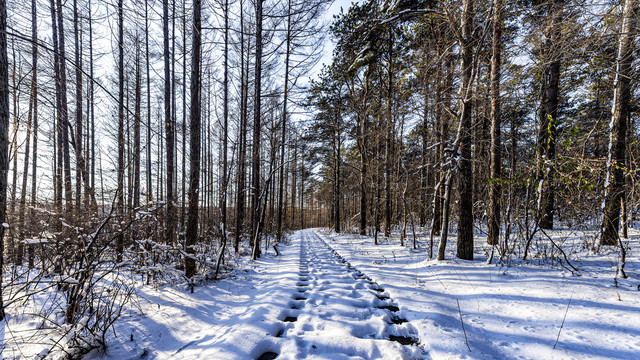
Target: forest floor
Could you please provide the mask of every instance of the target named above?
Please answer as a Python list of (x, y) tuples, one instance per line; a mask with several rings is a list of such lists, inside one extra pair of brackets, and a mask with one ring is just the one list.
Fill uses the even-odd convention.
[[(196, 287), (193, 294), (184, 286), (166, 285), (159, 288), (140, 284), (137, 300), (129, 305), (109, 335), (107, 354), (90, 353), (86, 359), (269, 359), (331, 359), (637, 359), (640, 352), (640, 232), (631, 231), (625, 270), (630, 278), (613, 282), (620, 252), (614, 248), (591, 251), (595, 235), (569, 230), (554, 231), (549, 234), (566, 252), (570, 263), (579, 270), (573, 271), (544, 240), (534, 241), (529, 262), (500, 260), (496, 253), (491, 264), (487, 262), (491, 249), (482, 235), (476, 238), (475, 261), (455, 259), (455, 237), (450, 238), (445, 261), (428, 260), (426, 254), (427, 238), (416, 238), (419, 249), (412, 249), (413, 241), (401, 247), (398, 234), (375, 245), (372, 238), (349, 234), (326, 233), (318, 229), (295, 231), (279, 249), (280, 255), (276, 256), (271, 249), (258, 260), (236, 262), (237, 268), (223, 280)], [(19, 358), (33, 358), (29, 351), (40, 349), (21, 349)], [(2, 355), (11, 358), (7, 348)], [(11, 335), (3, 330), (2, 337)]]

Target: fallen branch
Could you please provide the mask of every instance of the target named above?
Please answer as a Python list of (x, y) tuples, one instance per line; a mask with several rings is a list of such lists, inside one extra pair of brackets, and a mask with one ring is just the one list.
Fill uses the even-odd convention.
[(471, 350), (468, 341), (467, 334), (466, 336), (466, 331), (464, 325), (460, 308), (459, 301), (457, 298), (456, 300), (458, 308), (463, 331), (465, 338), (465, 342), (470, 352)]
[(550, 236), (549, 236), (540, 226), (539, 229), (550, 241), (561, 253), (563, 256), (565, 261), (574, 271), (579, 272), (579, 270), (570, 263), (566, 254), (560, 246), (556, 244)]
[(572, 295), (571, 294), (565, 313), (561, 326), (558, 333), (556, 341), (553, 347), (553, 349), (556, 349), (557, 344), (559, 340), (559, 337), (564, 325), (569, 308), (572, 299)]

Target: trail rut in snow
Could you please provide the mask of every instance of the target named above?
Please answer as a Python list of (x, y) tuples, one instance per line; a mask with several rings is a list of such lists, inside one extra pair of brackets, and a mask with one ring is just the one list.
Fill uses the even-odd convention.
[(300, 246), (300, 261), (298, 275), (294, 291), (286, 309), (282, 310), (278, 318), (282, 323), (274, 330), (274, 335), (283, 340), (278, 359), (291, 358), (371, 359), (378, 358), (388, 358), (401, 359), (422, 358), (422, 350), (417, 346), (406, 346), (419, 344), (416, 330), (402, 316), (402, 310), (389, 294), (372, 279), (349, 264), (316, 234), (312, 230), (303, 231)]

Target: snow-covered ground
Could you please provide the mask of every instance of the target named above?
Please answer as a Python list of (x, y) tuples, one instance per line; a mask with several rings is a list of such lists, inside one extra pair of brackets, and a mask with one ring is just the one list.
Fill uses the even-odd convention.
[[(413, 251), (400, 247), (397, 242), (388, 242), (376, 245), (368, 238), (332, 234), (325, 237), (327, 243), (356, 267), (376, 280), (401, 304), (400, 313), (417, 329), (428, 358), (440, 359), (459, 358), (482, 359), (640, 359), (640, 271), (638, 236), (637, 232), (630, 237), (632, 245), (627, 258), (626, 270), (630, 278), (619, 282), (620, 287), (613, 286), (618, 251), (614, 249), (600, 251), (606, 255), (571, 254), (572, 264), (581, 270), (574, 274), (564, 269), (547, 266), (521, 264), (509, 266), (486, 264), (482, 243), (486, 238), (477, 239), (476, 261), (463, 261), (455, 258), (450, 250), (447, 255), (450, 260), (438, 262), (425, 259), (424, 249)], [(466, 345), (461, 320), (461, 315), (470, 349)], [(572, 241), (581, 242), (581, 238), (565, 239), (566, 246)]]
[[(424, 248), (415, 250), (400, 246), (398, 238), (387, 239), (375, 246), (372, 238), (349, 234), (326, 233), (316, 229), (294, 232), (287, 245), (280, 245), (280, 257), (271, 251), (255, 262), (247, 262), (224, 280), (197, 287), (192, 294), (185, 288), (140, 286), (137, 301), (130, 304), (109, 335), (107, 354), (90, 353), (88, 359), (270, 359), (277, 355), (278, 359), (628, 359), (640, 359), (640, 270), (638, 232), (632, 233), (626, 267), (629, 278), (613, 285), (618, 253), (617, 249), (601, 249), (598, 255), (588, 252), (583, 233), (563, 231), (554, 232), (579, 272), (570, 272), (555, 262), (534, 259), (532, 264), (514, 261), (509, 265), (487, 264), (485, 238), (477, 237), (475, 261), (464, 261), (454, 258), (455, 239), (451, 239), (446, 261), (427, 260)], [(24, 344), (21, 350), (5, 348), (2, 354), (5, 358), (32, 358), (42, 350), (37, 346)], [(544, 252), (544, 244), (534, 245), (534, 255)], [(12, 335), (4, 330), (3, 342)]]

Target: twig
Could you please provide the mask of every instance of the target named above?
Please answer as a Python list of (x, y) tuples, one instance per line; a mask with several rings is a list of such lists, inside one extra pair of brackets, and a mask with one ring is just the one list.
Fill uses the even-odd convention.
[(463, 331), (465, 338), (465, 342), (470, 352), (471, 350), (468, 341), (467, 334), (466, 336), (466, 331), (464, 325), (460, 308), (459, 301), (457, 298), (456, 300), (458, 308)]
[(574, 266), (571, 263), (568, 259), (567, 255), (566, 254), (561, 247), (557, 245), (549, 235), (548, 233), (543, 230), (545, 229), (539, 228), (542, 233), (549, 239), (552, 244), (553, 245), (560, 251), (563, 256), (565, 261), (574, 271), (579, 272), (579, 270)]
[(559, 337), (564, 325), (569, 308), (572, 298), (573, 293), (570, 297), (565, 313), (561, 326), (558, 333), (556, 341), (553, 347), (553, 349), (556, 349), (557, 344), (559, 340)]

